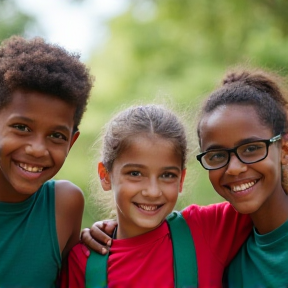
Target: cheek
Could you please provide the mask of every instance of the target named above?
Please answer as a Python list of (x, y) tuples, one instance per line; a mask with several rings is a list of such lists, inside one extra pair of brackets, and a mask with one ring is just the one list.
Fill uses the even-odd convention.
[(126, 185), (113, 184), (111, 188), (114, 194), (115, 203), (120, 206), (126, 205), (124, 204), (128, 202), (129, 202), (132, 196), (129, 189)]
[(212, 185), (214, 186), (217, 182), (218, 176), (216, 172), (217, 171), (209, 171), (209, 179)]
[(222, 174), (221, 169), (218, 170), (210, 171), (209, 172), (209, 179), (212, 185), (216, 191), (216, 192), (222, 196), (221, 192), (222, 190), (220, 182), (223, 172)]
[(168, 187), (166, 189), (167, 196), (166, 196), (168, 200), (171, 204), (176, 205), (177, 200), (178, 198), (180, 186), (180, 183), (172, 185), (171, 185)]
[[(281, 177), (282, 173), (281, 169), (281, 165), (280, 161), (279, 163), (275, 161), (271, 160), (272, 161), (267, 161), (261, 165), (258, 165), (259, 168), (258, 169), (259, 173), (263, 174), (266, 179), (269, 179), (269, 181), (272, 185), (272, 183), (281, 181)], [(268, 158), (267, 160), (269, 160)]]
[(63, 164), (65, 160), (68, 155), (69, 151), (69, 147), (67, 145), (67, 147), (60, 149), (52, 149), (52, 150), (48, 148), (50, 151), (50, 153), (54, 159), (54, 161), (56, 161), (60, 163), (63, 162)]
[(259, 172), (263, 174), (267, 177), (271, 176), (275, 177), (275, 175), (281, 175), (281, 164), (282, 166), (281, 159), (281, 151), (274, 151), (270, 148), (271, 149), (266, 159), (258, 163), (255, 163), (255, 169), (258, 169)]

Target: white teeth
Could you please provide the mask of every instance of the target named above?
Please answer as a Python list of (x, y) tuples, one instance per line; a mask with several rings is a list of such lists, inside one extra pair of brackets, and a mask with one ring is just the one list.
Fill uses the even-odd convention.
[(153, 211), (157, 210), (158, 206), (156, 205), (150, 205), (138, 204), (138, 207), (146, 211)]
[(19, 167), (20, 167), (24, 170), (28, 171), (29, 172), (38, 173), (43, 171), (43, 167), (40, 167), (28, 165), (25, 163), (19, 163)]
[(246, 183), (232, 187), (233, 192), (237, 192), (245, 190), (255, 185), (256, 183), (256, 181), (252, 181), (247, 183)]

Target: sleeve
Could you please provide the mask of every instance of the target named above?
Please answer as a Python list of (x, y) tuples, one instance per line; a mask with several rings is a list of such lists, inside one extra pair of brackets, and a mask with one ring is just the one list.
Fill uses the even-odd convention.
[(60, 288), (85, 288), (85, 274), (87, 261), (90, 254), (89, 250), (84, 244), (78, 243), (80, 244), (75, 245), (69, 253), (67, 261), (63, 265), (61, 272), (60, 279)]
[(194, 240), (194, 235), (198, 240), (201, 239), (206, 243), (201, 243), (203, 249), (208, 248), (215, 258), (226, 267), (236, 254), (249, 235), (252, 229), (252, 221), (249, 215), (239, 214), (229, 202), (226, 202), (204, 206), (191, 205), (181, 212), (186, 220), (191, 230)]

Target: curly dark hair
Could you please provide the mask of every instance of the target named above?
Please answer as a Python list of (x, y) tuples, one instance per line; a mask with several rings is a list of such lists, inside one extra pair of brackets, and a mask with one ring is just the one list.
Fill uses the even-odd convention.
[(80, 56), (78, 53), (70, 53), (58, 45), (46, 43), (43, 38), (38, 37), (28, 40), (20, 36), (13, 36), (1, 42), (0, 49), (0, 109), (9, 104), (12, 100), (11, 96), (14, 91), (18, 89), (28, 91), (38, 91), (58, 98), (76, 107), (74, 118), (74, 129), (77, 129), (87, 105), (90, 92), (93, 85), (93, 78), (90, 74), (88, 68), (79, 60)]

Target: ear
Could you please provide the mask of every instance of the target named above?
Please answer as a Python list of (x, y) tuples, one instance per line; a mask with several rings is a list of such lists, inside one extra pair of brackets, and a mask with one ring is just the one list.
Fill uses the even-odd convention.
[(100, 179), (101, 185), (104, 191), (108, 191), (111, 190), (111, 182), (110, 175), (103, 163), (104, 162), (99, 162), (98, 165), (98, 174)]
[(282, 148), (282, 152), (281, 161), (282, 165), (288, 165), (288, 133), (285, 133), (282, 137), (282, 143), (281, 141)]
[(186, 174), (186, 168), (182, 170), (181, 174), (180, 185), (179, 192), (182, 192), (184, 182)]
[(69, 151), (71, 149), (73, 145), (76, 141), (78, 138), (80, 134), (80, 132), (78, 129), (73, 135), (71, 140), (70, 143)]

